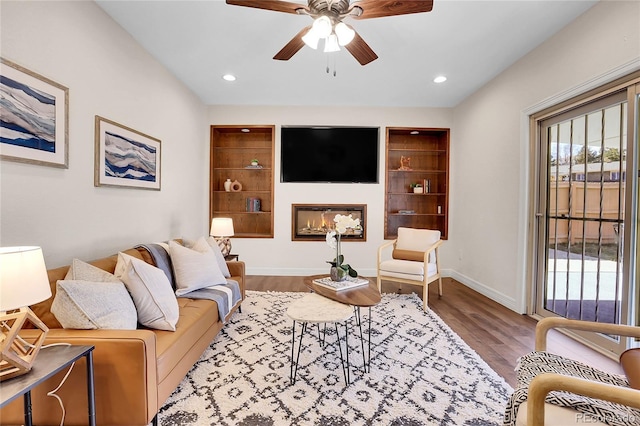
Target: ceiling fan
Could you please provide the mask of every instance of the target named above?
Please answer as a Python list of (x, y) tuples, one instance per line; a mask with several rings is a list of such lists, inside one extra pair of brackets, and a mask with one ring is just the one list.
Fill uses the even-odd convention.
[(386, 0), (361, 0), (357, 1), (341, 0), (308, 0), (308, 5), (281, 0), (226, 0), (227, 4), (301, 15), (307, 15), (314, 19), (313, 24), (304, 28), (275, 55), (273, 59), (280, 60), (288, 60), (306, 44), (316, 50), (319, 40), (324, 39), (325, 44), (324, 51), (329, 52), (340, 50), (340, 46), (344, 46), (361, 65), (365, 65), (379, 58), (376, 54), (352, 27), (342, 22), (345, 17), (356, 19), (368, 19), (398, 15), (427, 12), (431, 11), (433, 6), (433, 0), (396, 1)]

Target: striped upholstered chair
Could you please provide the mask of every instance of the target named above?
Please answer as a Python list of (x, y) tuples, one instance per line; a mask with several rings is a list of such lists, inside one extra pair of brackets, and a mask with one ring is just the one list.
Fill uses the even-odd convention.
[(504, 426), (561, 426), (589, 424), (595, 426), (613, 425), (620, 426), (640, 426), (640, 348), (627, 350), (620, 357), (620, 363), (625, 375), (610, 374), (595, 367), (558, 355), (546, 351), (546, 335), (551, 328), (569, 329), (595, 332), (613, 335), (640, 338), (640, 327), (555, 318), (542, 319), (536, 326), (536, 350), (520, 358), (516, 369), (518, 383), (505, 409)]

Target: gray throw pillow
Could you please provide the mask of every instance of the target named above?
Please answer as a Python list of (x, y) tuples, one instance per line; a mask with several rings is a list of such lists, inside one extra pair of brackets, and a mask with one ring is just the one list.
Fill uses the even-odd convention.
[(56, 294), (52, 303), (51, 311), (63, 327), (69, 329), (118, 329), (133, 330), (137, 328), (137, 316), (136, 309), (127, 290), (122, 282), (97, 282), (78, 280), (59, 280), (56, 285)]

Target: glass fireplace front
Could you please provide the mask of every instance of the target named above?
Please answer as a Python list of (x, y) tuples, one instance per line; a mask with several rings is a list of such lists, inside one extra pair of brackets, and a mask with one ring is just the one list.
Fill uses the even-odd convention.
[(320, 204), (292, 204), (292, 241), (325, 241), (327, 232), (331, 230), (335, 229), (334, 217), (338, 214), (343, 215), (351, 215), (355, 219), (360, 219), (361, 229), (348, 229), (346, 233), (341, 236), (342, 241), (366, 241), (366, 205)]

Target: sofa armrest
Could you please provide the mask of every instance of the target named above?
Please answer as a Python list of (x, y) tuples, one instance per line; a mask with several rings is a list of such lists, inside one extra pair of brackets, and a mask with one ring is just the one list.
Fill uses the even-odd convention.
[(245, 298), (245, 263), (241, 261), (227, 261), (226, 263), (228, 267), (231, 277), (231, 279), (238, 281), (243, 299)]
[[(95, 345), (93, 353), (96, 409), (96, 419), (98, 424), (120, 425), (148, 425), (158, 411), (156, 359), (156, 337), (153, 331), (144, 329), (134, 330), (82, 330), (50, 329), (44, 345), (55, 343), (69, 343), (75, 345)], [(87, 422), (87, 394), (78, 390), (86, 389), (86, 362), (83, 358), (77, 362), (68, 378), (57, 393), (62, 398), (66, 412), (65, 425), (81, 425)], [(46, 393), (57, 387), (67, 370), (66, 369), (43, 383), (32, 391), (34, 424), (60, 424), (62, 413), (56, 398), (47, 397)], [(23, 401), (19, 399), (2, 408), (0, 415), (3, 423), (20, 424), (23, 420)]]

